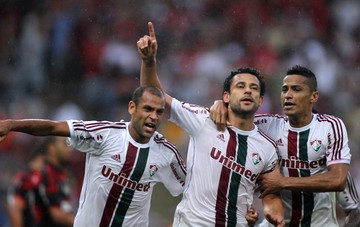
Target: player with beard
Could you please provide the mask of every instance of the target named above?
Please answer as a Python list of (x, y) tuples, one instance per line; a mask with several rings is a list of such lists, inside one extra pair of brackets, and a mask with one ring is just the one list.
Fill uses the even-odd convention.
[[(281, 196), (285, 206), (285, 221), (287, 226), (325, 226), (332, 227), (338, 226), (336, 215), (336, 192), (340, 193), (345, 189), (350, 161), (351, 158), (346, 127), (340, 118), (331, 115), (314, 113), (313, 108), (319, 97), (316, 78), (312, 71), (302, 66), (294, 66), (288, 70), (283, 80), (281, 99), (283, 110), (286, 116), (263, 114), (255, 115), (255, 122), (262, 131), (276, 141), (281, 157), (281, 172), (277, 169), (277, 176), (273, 175), (269, 178), (262, 180), (261, 184), (262, 195), (281, 191)], [(212, 109), (212, 119), (223, 127), (226, 121), (226, 108), (221, 104), (217, 103)], [(261, 226), (272, 226), (264, 220)]]
[[(217, 131), (216, 126), (210, 119), (208, 108), (179, 101), (165, 93), (167, 110), (170, 115), (170, 120), (182, 127), (190, 137), (187, 158), (188, 173), (182, 200), (178, 205), (175, 214), (173, 227), (188, 226), (247, 226), (246, 214), (251, 208), (256, 181), (259, 176), (266, 177), (271, 174), (278, 159), (275, 143), (261, 132), (253, 122), (255, 112), (262, 103), (265, 90), (263, 78), (257, 70), (249, 68), (241, 68), (230, 73), (224, 82), (223, 97), (229, 111), (229, 116), (232, 126), (227, 128), (223, 133)], [(141, 76), (140, 83), (162, 88), (156, 70), (156, 60), (157, 46), (154, 28), (151, 22), (148, 22), (149, 36), (145, 35), (137, 41), (138, 51), (142, 59)], [(270, 193), (263, 197), (264, 211), (266, 218), (276, 226), (283, 226), (283, 208), (279, 195)]]

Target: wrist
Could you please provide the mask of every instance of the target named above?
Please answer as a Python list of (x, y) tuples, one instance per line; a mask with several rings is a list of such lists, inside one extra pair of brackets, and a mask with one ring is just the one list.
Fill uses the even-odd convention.
[(156, 62), (156, 58), (154, 55), (154, 57), (143, 59), (143, 60), (145, 67), (149, 68), (154, 66)]

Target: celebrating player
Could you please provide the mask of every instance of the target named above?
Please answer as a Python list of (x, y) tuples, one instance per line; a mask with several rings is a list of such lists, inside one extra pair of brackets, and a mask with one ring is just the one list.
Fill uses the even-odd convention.
[[(253, 121), (255, 112), (262, 103), (265, 90), (263, 78), (256, 70), (249, 68), (242, 68), (229, 74), (224, 83), (224, 93), (223, 97), (228, 106), (229, 116), (232, 126), (227, 128), (225, 132), (217, 131), (216, 126), (209, 118), (209, 109), (179, 101), (165, 93), (167, 109), (170, 113), (170, 120), (181, 126), (190, 135), (190, 142), (187, 157), (188, 173), (183, 197), (176, 210), (173, 226), (240, 226), (247, 225), (246, 215), (252, 204), (256, 180), (261, 175), (265, 178), (270, 175), (278, 159), (274, 142), (257, 129)], [(137, 43), (139, 55), (142, 59), (141, 76), (141, 84), (147, 84), (162, 88), (156, 72), (156, 60), (157, 46), (154, 28), (151, 22), (148, 22), (149, 34), (139, 39)], [(265, 215), (269, 221), (277, 226), (283, 226), (283, 207), (279, 196), (275, 194), (267, 194), (263, 199)]]
[[(336, 215), (335, 196), (334, 191), (344, 191), (351, 156), (348, 144), (347, 131), (341, 119), (330, 115), (313, 113), (313, 106), (318, 101), (317, 81), (313, 72), (303, 66), (295, 66), (288, 70), (283, 81), (281, 96), (281, 102), (286, 116), (264, 114), (255, 116), (255, 122), (262, 131), (276, 141), (281, 158), (281, 171), (284, 176), (278, 172), (277, 176), (273, 175), (269, 178), (262, 180), (261, 186), (263, 194), (281, 191), (281, 197), (285, 206), (285, 221), (288, 226), (338, 226)], [(222, 113), (226, 112), (224, 105), (217, 103), (212, 109), (212, 118), (220, 125), (225, 125), (226, 117)], [(270, 226), (265, 220), (260, 226)], [(218, 110), (222, 106), (222, 110)]]
[(86, 164), (82, 189), (80, 197), (79, 206), (75, 219), (74, 226), (148, 226), (148, 216), (153, 188), (156, 183), (162, 182), (172, 195), (176, 196), (183, 192), (185, 177), (185, 169), (182, 159), (174, 145), (169, 143), (163, 136), (156, 131), (162, 117), (165, 106), (165, 99), (163, 93), (157, 88), (149, 86), (143, 86), (136, 89), (128, 106), (128, 111), (131, 116), (130, 122), (86, 121), (75, 120), (63, 121), (55, 121), (36, 119), (14, 120), (10, 119), (0, 121), (0, 139), (3, 140), (9, 132), (13, 131), (26, 133), (38, 136), (53, 135), (70, 137), (67, 142), (75, 149), (86, 153)]

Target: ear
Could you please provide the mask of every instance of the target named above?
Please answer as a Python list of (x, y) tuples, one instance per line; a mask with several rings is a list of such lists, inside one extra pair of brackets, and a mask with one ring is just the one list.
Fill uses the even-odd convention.
[(134, 114), (136, 110), (136, 106), (134, 102), (132, 101), (130, 101), (128, 105), (128, 111), (130, 115), (133, 115)]
[(228, 92), (224, 92), (223, 95), (223, 99), (224, 103), (228, 104), (230, 101), (230, 94)]
[(314, 91), (314, 93), (313, 91), (310, 99), (310, 103), (314, 104), (318, 101), (319, 97), (319, 92), (318, 91)]
[(260, 106), (263, 104), (264, 100), (264, 96), (260, 96), (259, 105)]

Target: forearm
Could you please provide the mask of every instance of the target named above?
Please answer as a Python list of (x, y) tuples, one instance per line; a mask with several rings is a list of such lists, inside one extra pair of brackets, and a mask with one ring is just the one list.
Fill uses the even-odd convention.
[(50, 207), (50, 213), (52, 218), (54, 222), (60, 225), (67, 226), (73, 226), (74, 222), (74, 217), (71, 213), (67, 213), (63, 211), (56, 207), (52, 207), (51, 209)]
[(282, 182), (283, 186), (282, 188), (287, 190), (300, 191), (324, 192), (329, 191), (340, 191), (344, 190), (346, 183), (346, 178), (348, 170), (348, 164), (336, 164), (329, 167), (329, 171), (325, 173), (321, 174), (317, 174), (310, 177), (289, 177), (285, 178)]
[(25, 133), (36, 136), (69, 136), (70, 134), (68, 126), (66, 122), (64, 120), (63, 122), (47, 120), (39, 119), (25, 119), (21, 120), (4, 120), (7, 125), (9, 131), (20, 132)]
[(284, 209), (283, 204), (279, 195), (275, 194), (268, 194), (262, 199), (263, 207), (263, 212), (265, 217), (270, 223), (275, 224), (275, 225), (283, 222), (284, 218)]
[(142, 60), (141, 68), (140, 85), (151, 85), (159, 88), (162, 90), (163, 90), (159, 79), (157, 73), (157, 66), (156, 59), (155, 57), (148, 60)]
[(166, 103), (166, 116), (169, 117), (170, 115), (170, 111), (171, 107), (172, 97), (167, 94), (163, 89), (159, 78), (157, 74), (157, 67), (156, 58), (154, 57), (155, 58), (151, 58), (151, 60), (142, 60), (141, 68), (140, 85), (149, 85), (154, 86), (160, 89), (164, 92)]
[(11, 199), (11, 204), (8, 205), (7, 208), (8, 213), (10, 222), (12, 227), (22, 227), (24, 226), (23, 219), (23, 211), (25, 207), (25, 206), (24, 202), (16, 197), (14, 197), (12, 201)]

